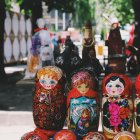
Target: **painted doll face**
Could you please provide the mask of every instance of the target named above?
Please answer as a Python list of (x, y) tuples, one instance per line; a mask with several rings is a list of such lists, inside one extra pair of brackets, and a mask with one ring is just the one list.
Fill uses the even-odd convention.
[(124, 86), (122, 82), (120, 82), (119, 78), (113, 81), (111, 79), (106, 85), (106, 89), (108, 94), (115, 95), (120, 95), (124, 90)]
[(77, 90), (83, 95), (89, 90), (89, 88), (88, 84), (83, 83), (77, 86)]
[(39, 80), (40, 84), (46, 89), (51, 89), (55, 87), (57, 83), (57, 81), (56, 80), (51, 78), (46, 75), (45, 76), (41, 76)]

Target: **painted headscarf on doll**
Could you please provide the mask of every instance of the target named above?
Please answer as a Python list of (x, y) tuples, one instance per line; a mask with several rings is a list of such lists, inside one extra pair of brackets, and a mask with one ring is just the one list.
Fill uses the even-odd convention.
[(36, 75), (36, 82), (37, 86), (42, 87), (44, 89), (49, 90), (53, 89), (57, 86), (58, 82), (62, 77), (62, 73), (63, 74), (61, 69), (57, 67), (53, 66), (46, 66), (48, 67), (44, 67), (39, 70)]
[(88, 85), (90, 87), (88, 88), (93, 88), (94, 84), (95, 84), (91, 75), (86, 71), (81, 71), (77, 72), (77, 73), (73, 75), (71, 79), (72, 79), (72, 87), (77, 87), (79, 85), (83, 84), (83, 83)]
[(120, 74), (116, 73), (112, 73), (108, 75), (103, 79), (102, 84), (102, 91), (105, 96), (107, 94), (116, 96), (119, 95), (130, 95), (131, 93), (132, 84), (130, 79), (125, 75)]
[(140, 74), (136, 77), (135, 82), (135, 84), (136, 94), (140, 94)]

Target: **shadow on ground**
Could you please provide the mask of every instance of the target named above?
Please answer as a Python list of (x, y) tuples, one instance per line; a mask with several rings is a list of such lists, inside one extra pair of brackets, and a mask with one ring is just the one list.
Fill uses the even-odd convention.
[(32, 96), (34, 87), (33, 80), (23, 80), (24, 74), (24, 72), (16, 72), (14, 73), (6, 75), (8, 76), (8, 82), (4, 84), (0, 85), (0, 110), (11, 111), (31, 111), (32, 109)]

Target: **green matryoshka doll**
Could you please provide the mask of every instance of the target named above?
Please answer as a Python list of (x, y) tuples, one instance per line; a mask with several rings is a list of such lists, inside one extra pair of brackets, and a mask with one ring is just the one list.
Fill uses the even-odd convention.
[(111, 73), (103, 79), (102, 84), (102, 90), (103, 94), (102, 103), (102, 117), (103, 123), (102, 121), (103, 127), (103, 131), (105, 135), (106, 135), (108, 139), (112, 139), (118, 132), (125, 131), (132, 131), (132, 126), (133, 110), (132, 95), (131, 97), (132, 89), (131, 91), (132, 85), (131, 80), (125, 75), (115, 73)]

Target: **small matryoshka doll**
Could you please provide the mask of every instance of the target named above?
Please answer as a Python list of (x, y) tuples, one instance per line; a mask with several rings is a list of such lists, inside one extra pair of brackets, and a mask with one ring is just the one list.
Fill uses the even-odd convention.
[(104, 135), (98, 132), (89, 132), (88, 135), (83, 138), (83, 140), (107, 140), (107, 137)]
[(70, 130), (63, 129), (63, 130), (58, 131), (54, 136), (54, 140), (76, 140), (76, 135)]
[(113, 139), (114, 140), (136, 140), (136, 138), (134, 134), (127, 131), (122, 131), (124, 132), (120, 132), (117, 134), (116, 135)]
[(131, 94), (131, 83), (129, 79), (126, 75), (116, 74), (118, 73), (112, 73), (105, 77), (102, 82), (102, 89), (103, 93), (102, 104), (103, 130), (104, 134), (109, 138), (107, 139), (111, 139), (115, 136), (114, 135), (121, 131), (132, 131), (132, 118), (133, 106)]
[(135, 131), (137, 139), (140, 140), (140, 74), (136, 77), (135, 81), (135, 85), (136, 95), (134, 102), (134, 107), (135, 109), (134, 112), (135, 110), (134, 115), (134, 122), (135, 126), (134, 124), (135, 128)]
[[(61, 69), (55, 66), (46, 66), (48, 67), (44, 67), (39, 70), (38, 71), (35, 78), (35, 91), (33, 97), (33, 114), (34, 122), (37, 127), (34, 131), (35, 134), (40, 134), (40, 136), (45, 135), (47, 136), (45, 137), (52, 137), (54, 134), (55, 133), (63, 128), (66, 117), (66, 97), (64, 93), (65, 81), (65, 76)], [(46, 140), (48, 139), (43, 139), (41, 136), (41, 140)], [(26, 138), (22, 140), (26, 140)], [(28, 137), (30, 136), (29, 134)], [(30, 139), (33, 140), (35, 139)]]
[(98, 131), (99, 115), (99, 102), (97, 92), (92, 89), (92, 87), (94, 84), (93, 77), (86, 71), (79, 71), (72, 76), (72, 88), (69, 92), (67, 98), (68, 117), (68, 128), (72, 130), (76, 133), (77, 137), (78, 140), (82, 138), (84, 136), (90, 131)]

